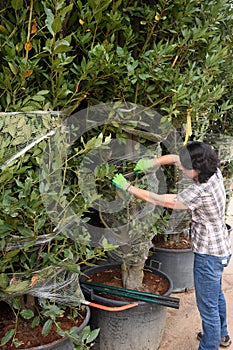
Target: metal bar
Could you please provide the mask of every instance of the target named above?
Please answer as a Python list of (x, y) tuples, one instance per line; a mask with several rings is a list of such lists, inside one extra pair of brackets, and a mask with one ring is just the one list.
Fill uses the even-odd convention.
[(171, 301), (179, 303), (180, 299), (178, 298), (167, 296), (165, 296), (158, 294), (144, 292), (130, 289), (126, 289), (121, 287), (117, 287), (109, 285), (94, 283), (96, 282), (85, 281), (81, 281), (82, 284), (85, 284), (90, 286), (94, 286), (102, 288), (107, 288), (113, 290), (118, 290), (124, 292), (129, 292), (133, 294), (140, 295), (164, 300)]
[(125, 297), (139, 301), (139, 300), (142, 301), (149, 303), (154, 303), (159, 305), (164, 306), (170, 307), (178, 309), (179, 308), (179, 304), (174, 302), (172, 302), (156, 299), (151, 298), (147, 297), (143, 297), (142, 295), (138, 295), (125, 292), (121, 292), (116, 290), (111, 290), (107, 288), (104, 289), (100, 287), (93, 286), (92, 289), (99, 292), (114, 295)]
[(114, 287), (112, 286), (108, 286), (103, 284), (99, 284), (90, 282), (85, 282), (82, 284), (85, 284), (90, 287), (94, 290), (103, 293), (111, 294), (121, 296), (132, 299), (144, 301), (148, 303), (155, 303), (161, 305), (173, 307), (177, 309), (179, 308), (179, 298), (165, 297), (161, 295), (142, 292), (132, 290), (128, 289)]

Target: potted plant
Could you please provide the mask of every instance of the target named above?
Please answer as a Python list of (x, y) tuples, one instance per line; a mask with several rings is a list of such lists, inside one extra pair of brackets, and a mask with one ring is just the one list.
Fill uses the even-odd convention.
[[(91, 332), (89, 328), (85, 328), (82, 338), (79, 333), (88, 324), (90, 316), (89, 308), (82, 301), (83, 297), (79, 285), (80, 266), (95, 258), (104, 254), (105, 249), (101, 247), (91, 248), (88, 233), (83, 231), (76, 234), (76, 241), (70, 234), (70, 229), (55, 225), (50, 216), (43, 201), (43, 182), (40, 177), (39, 167), (43, 165), (40, 161), (46, 149), (46, 142), (53, 133), (51, 129), (51, 124), (59, 126), (60, 122), (59, 113), (30, 112), (32, 113), (6, 113), (2, 119), (1, 138), (2, 149), (1, 178), (0, 251), (0, 295), (1, 309), (14, 316), (13, 321), (1, 320), (1, 325), (5, 324), (1, 338), (1, 345), (3, 349), (13, 348), (41, 349), (40, 345), (53, 339), (52, 344), (46, 345), (50, 349), (73, 349), (74, 345), (87, 349), (92, 343), (98, 331)], [(30, 337), (24, 344), (26, 335), (33, 336), (34, 330), (40, 338), (36, 344)], [(81, 216), (87, 207), (75, 213), (77, 217)], [(72, 322), (63, 329), (63, 322)], [(61, 342), (53, 343), (54, 339), (62, 338)], [(66, 193), (64, 184), (60, 194)], [(22, 323), (29, 331), (22, 331)], [(62, 222), (61, 216), (58, 222)], [(55, 338), (50, 337), (55, 334)]]
[[(80, 190), (85, 196), (87, 201), (91, 198), (97, 197), (93, 204), (93, 216), (90, 212), (86, 214), (87, 221), (86, 226), (88, 230), (95, 239), (97, 244), (100, 237), (104, 237), (110, 244), (117, 246), (111, 255), (115, 261), (114, 266), (109, 266), (109, 256), (105, 262), (101, 261), (100, 266), (85, 270), (84, 274), (90, 277), (93, 272), (99, 274), (107, 269), (108, 283), (112, 283), (109, 278), (112, 271), (116, 281), (120, 270), (121, 281), (123, 288), (130, 289), (145, 290), (144, 277), (147, 269), (154, 271), (166, 280), (167, 290), (162, 292), (170, 294), (172, 289), (172, 282), (169, 276), (153, 268), (145, 267), (151, 245), (151, 240), (154, 235), (153, 228), (157, 219), (161, 214), (162, 209), (141, 202), (120, 191), (116, 191), (111, 182), (113, 177), (117, 172), (122, 171), (132, 181), (146, 187), (148, 183), (154, 186), (158, 184), (155, 172), (148, 175), (135, 175), (133, 171), (137, 159), (140, 155), (137, 150), (139, 143), (138, 132), (151, 122), (156, 122), (156, 130), (160, 135), (141, 130), (142, 137), (145, 141), (145, 135), (149, 135), (153, 142), (153, 151), (148, 148), (148, 152), (160, 152), (160, 141), (163, 135), (170, 131), (158, 115), (132, 104), (123, 105), (119, 103), (109, 105), (95, 106), (94, 110), (89, 107), (88, 114), (88, 123), (93, 126), (96, 122), (98, 132), (100, 123), (104, 125), (104, 133), (99, 133), (92, 145), (92, 150), (82, 160), (82, 166), (78, 176)], [(135, 347), (140, 350), (149, 345), (151, 349), (157, 349), (160, 343), (166, 318), (166, 308), (158, 305), (151, 305), (145, 302), (136, 307), (121, 313), (111, 313), (100, 310), (92, 310), (91, 325), (100, 328), (100, 337), (96, 340), (95, 349), (115, 349)], [(89, 299), (100, 302), (99, 296), (88, 288), (83, 288), (85, 296)], [(122, 303), (106, 297), (102, 302), (111, 305)], [(113, 332), (109, 323), (120, 324)], [(81, 113), (77, 113), (74, 119), (80, 121)], [(86, 137), (83, 142), (88, 146), (88, 141)], [(157, 330), (151, 333), (151, 327)], [(134, 108), (133, 121), (131, 113)], [(140, 326), (145, 328), (140, 330)]]
[[(215, 107), (223, 93), (221, 73), (219, 83), (214, 90), (209, 70), (205, 68), (211, 66), (215, 77), (223, 58), (227, 55), (226, 42), (220, 50), (221, 35), (217, 35), (221, 30), (221, 19), (225, 14), (220, 3), (215, 9), (215, 34), (213, 30), (212, 21), (204, 21), (202, 7), (195, 3), (193, 12), (205, 22), (206, 31), (204, 40), (210, 44), (203, 50), (203, 33), (196, 24), (196, 17), (184, 16), (188, 8), (181, 6), (180, 11), (176, 11), (175, 4), (161, 10), (159, 5), (151, 11), (146, 2), (143, 6), (133, 8), (133, 17), (131, 5), (127, 7), (119, 1), (112, 10), (112, 4), (87, 3), (84, 7), (80, 1), (75, 6), (63, 0), (59, 6), (48, 1), (31, 3), (24, 6), (22, 1), (13, 1), (6, 5), (2, 12), (4, 23), (1, 27), (3, 67), (1, 78), (4, 87), (1, 97), (3, 110), (28, 110), (41, 108), (48, 109), (68, 107), (73, 110), (83, 102), (87, 105), (95, 101), (129, 99), (135, 101), (143, 101), (148, 105), (156, 105), (167, 113), (169, 118), (174, 118), (179, 127), (185, 120), (184, 108), (191, 106), (194, 110), (194, 117), (198, 120), (208, 113), (215, 117), (216, 113)], [(202, 68), (192, 66), (190, 77), (190, 68), (194, 53), (189, 44), (183, 45), (189, 35), (194, 45), (198, 47), (196, 59), (205, 62)], [(191, 32), (183, 31), (183, 27), (192, 19), (195, 25)], [(227, 102), (221, 103), (222, 109), (217, 114), (221, 116), (223, 111), (229, 107)], [(174, 41), (174, 33), (179, 40), (173, 45), (168, 45)], [(85, 212), (86, 203), (78, 196)], [(186, 65), (188, 75), (180, 74), (180, 68), (183, 73)], [(168, 29), (168, 36), (164, 36), (163, 27)], [(205, 13), (213, 14), (207, 5)], [(181, 46), (183, 55), (176, 55)], [(28, 133), (29, 128), (25, 127), (23, 137)], [(200, 94), (204, 87), (208, 94)], [(212, 52), (212, 61), (206, 53)], [(71, 178), (76, 178), (74, 169)], [(84, 234), (83, 241), (84, 245), (87, 238)], [(216, 41), (209, 40), (215, 35)], [(157, 38), (155, 42), (150, 40), (152, 37)], [(76, 52), (78, 56), (73, 56), (71, 52)], [(180, 42), (179, 33), (184, 40)], [(98, 33), (95, 28), (102, 28)], [(115, 74), (116, 66), (119, 74)], [(41, 186), (41, 191), (47, 190)], [(159, 57), (158, 63), (154, 58)], [(145, 25), (145, 18), (149, 25)], [(111, 14), (109, 17), (109, 5)], [(145, 35), (143, 28), (147, 30)], [(99, 15), (95, 16), (96, 10)], [(100, 86), (105, 87), (104, 91)]]
[[(140, 213), (140, 204), (135, 202), (133, 208), (127, 204), (126, 210), (116, 215), (105, 214), (100, 212), (100, 221), (106, 230), (110, 241), (119, 244), (115, 250), (110, 251), (105, 261), (101, 260), (99, 266), (89, 268), (83, 272), (85, 277), (81, 277), (81, 280), (88, 280), (112, 286), (122, 287), (126, 290), (135, 290), (168, 296), (172, 291), (173, 284), (169, 276), (155, 268), (151, 267), (145, 265), (151, 245), (151, 239), (153, 235), (151, 228), (154, 223), (157, 214)], [(139, 349), (158, 349), (161, 341), (166, 319), (166, 307), (146, 302), (139, 301), (137, 307), (121, 312), (107, 312), (102, 310), (92, 309), (90, 324), (92, 328), (100, 328), (100, 333), (93, 348), (97, 350), (106, 349), (128, 349), (132, 348)], [(115, 299), (110, 295), (102, 292), (100, 295), (90, 286), (82, 285), (84, 294), (88, 300), (92, 300), (96, 302), (111, 306), (123, 305), (130, 302), (126, 299)], [(154, 279), (147, 275), (154, 275)]]
[(193, 262), (194, 256), (191, 247), (189, 227), (190, 220), (188, 215), (179, 219), (179, 212), (172, 214), (173, 218), (171, 220), (171, 213), (168, 212), (166, 219), (168, 219), (167, 225), (157, 225), (157, 233), (152, 240), (153, 246), (150, 251), (149, 262), (153, 266), (160, 266), (161, 270), (170, 276), (173, 282), (173, 292), (180, 292), (192, 289), (194, 285), (193, 272)]

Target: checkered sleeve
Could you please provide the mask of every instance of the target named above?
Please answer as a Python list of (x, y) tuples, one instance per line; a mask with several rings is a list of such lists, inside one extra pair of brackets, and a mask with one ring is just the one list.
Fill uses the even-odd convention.
[(193, 185), (188, 186), (187, 188), (183, 190), (179, 193), (178, 194), (176, 199), (181, 202), (187, 207), (191, 210), (194, 210), (199, 206), (200, 192), (197, 186), (193, 184)]

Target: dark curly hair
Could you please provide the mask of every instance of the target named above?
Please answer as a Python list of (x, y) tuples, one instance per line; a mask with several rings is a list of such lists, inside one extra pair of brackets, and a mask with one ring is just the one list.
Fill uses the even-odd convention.
[(181, 164), (184, 168), (189, 170), (193, 169), (199, 171), (198, 180), (201, 184), (207, 182), (210, 177), (215, 173), (216, 173), (220, 163), (217, 155), (214, 149), (209, 145), (202, 142), (193, 141), (180, 149), (179, 154)]

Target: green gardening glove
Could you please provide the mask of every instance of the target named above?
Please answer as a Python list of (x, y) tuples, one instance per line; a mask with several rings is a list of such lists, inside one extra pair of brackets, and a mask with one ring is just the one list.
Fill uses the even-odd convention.
[(140, 174), (140, 173), (144, 172), (150, 168), (154, 167), (153, 166), (153, 159), (145, 158), (144, 159), (140, 159), (137, 163), (134, 169), (134, 171), (136, 174)]
[(130, 185), (131, 185), (122, 174), (119, 173), (115, 175), (112, 180), (112, 184), (118, 188), (124, 190), (125, 192)]

